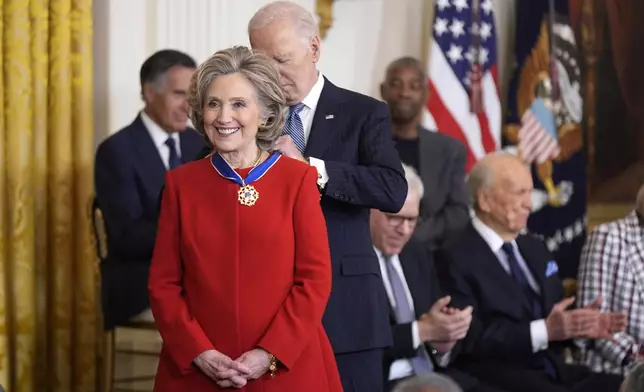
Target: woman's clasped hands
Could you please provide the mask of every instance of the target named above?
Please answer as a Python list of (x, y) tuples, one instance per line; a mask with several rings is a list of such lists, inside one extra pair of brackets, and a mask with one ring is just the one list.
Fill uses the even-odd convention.
[(248, 380), (256, 380), (267, 372), (271, 363), (269, 354), (264, 350), (258, 348), (248, 351), (235, 360), (216, 350), (208, 350), (199, 355), (194, 361), (195, 365), (205, 374), (212, 379), (221, 387), (241, 388), (247, 384)]

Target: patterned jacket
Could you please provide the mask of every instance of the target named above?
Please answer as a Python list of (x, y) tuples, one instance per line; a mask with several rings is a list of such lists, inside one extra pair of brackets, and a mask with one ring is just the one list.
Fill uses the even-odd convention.
[(614, 335), (615, 342), (604, 340), (596, 340), (585, 347), (581, 360), (595, 372), (603, 372), (619, 374), (625, 374), (629, 368), (622, 366), (623, 359), (631, 352), (634, 345), (644, 343), (644, 229), (636, 212), (633, 211), (626, 216), (618, 220), (600, 225), (591, 232), (582, 251), (579, 273), (579, 306), (585, 306), (593, 302), (600, 295), (602, 299), (601, 311), (621, 312), (627, 314), (628, 325), (625, 332)]

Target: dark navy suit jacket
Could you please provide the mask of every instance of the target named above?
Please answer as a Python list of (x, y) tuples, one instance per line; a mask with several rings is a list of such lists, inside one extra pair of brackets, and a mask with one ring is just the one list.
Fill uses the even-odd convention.
[[(318, 103), (304, 156), (317, 158), (324, 161), (329, 178), (321, 202), (326, 221), (332, 261), (333, 289), (322, 321), (335, 353), (339, 354), (386, 347), (392, 345), (392, 335), (388, 317), (388, 302), (381, 279), (378, 260), (372, 245), (369, 226), (370, 208), (388, 212), (398, 212), (403, 206), (407, 193), (407, 185), (399, 156), (393, 142), (387, 104), (361, 94), (337, 87), (326, 79)], [(196, 158), (203, 158), (211, 152), (207, 147)]]
[[(566, 372), (562, 353), (564, 344), (551, 342), (546, 350), (533, 354), (530, 327), (530, 322), (534, 320), (530, 303), (520, 287), (504, 269), (489, 246), (470, 223), (461, 233), (450, 239), (449, 243), (437, 255), (437, 268), (443, 289), (450, 295), (455, 306), (460, 307), (471, 305), (474, 309), (474, 315), (469, 332), (477, 342), (459, 355), (453, 366), (492, 384), (497, 384), (499, 379), (511, 376), (516, 369), (543, 370), (544, 356), (551, 360), (562, 378)], [(556, 271), (547, 271), (547, 265), (555, 260), (542, 242), (531, 235), (520, 235), (516, 240), (520, 253), (540, 288), (540, 299), (544, 318), (548, 315), (555, 304), (563, 299), (563, 287)]]
[(370, 208), (393, 213), (402, 209), (407, 193), (407, 185), (401, 163), (392, 138), (388, 109), (385, 103), (363, 95), (337, 87), (326, 79), (318, 104), (304, 155), (324, 160), (329, 177), (321, 202), (326, 221), (332, 260), (333, 287), (323, 320), (324, 326), (336, 354), (386, 347), (393, 343), (388, 316), (388, 302), (381, 279), (379, 264), (371, 241), (369, 224)]
[[(417, 319), (429, 311), (432, 305), (444, 295), (442, 291), (434, 263), (433, 255), (421, 241), (412, 238), (405, 246), (401, 252), (399, 258), (409, 290), (413, 300), (415, 314)], [(388, 376), (392, 363), (399, 359), (416, 357), (417, 352), (413, 344), (412, 329), (412, 323), (397, 324), (394, 310), (390, 305), (389, 310), (389, 318), (393, 329), (394, 345), (385, 351), (384, 364), (385, 385), (387, 385)], [(451, 367), (443, 368), (438, 367), (438, 362), (433, 358), (436, 371), (446, 374), (456, 381), (464, 390), (469, 390), (479, 384), (477, 379), (457, 369)], [(463, 347), (473, 343), (469, 336), (454, 347), (450, 355), (450, 361), (454, 361)], [(428, 347), (428, 353), (432, 352), (431, 347)], [(393, 387), (394, 382), (388, 384)]]
[[(165, 182), (166, 168), (152, 139), (141, 118), (137, 116), (133, 123), (107, 138), (98, 147), (95, 160), (95, 187), (97, 202), (104, 215), (108, 239), (108, 258), (101, 264), (103, 308), (106, 327), (110, 328), (116, 325), (125, 323), (128, 319), (149, 307), (147, 288), (148, 270), (155, 242), (158, 214), (157, 206), (160, 192)], [(182, 161), (189, 162), (204, 147), (204, 139), (190, 128), (180, 133), (180, 146)]]

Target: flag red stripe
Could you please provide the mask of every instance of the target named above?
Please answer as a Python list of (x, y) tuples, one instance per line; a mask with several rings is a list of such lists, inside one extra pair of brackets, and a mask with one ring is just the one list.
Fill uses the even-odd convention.
[(451, 112), (445, 106), (439, 93), (436, 89), (431, 79), (428, 82), (429, 96), (432, 99), (429, 99), (426, 105), (435, 120), (438, 130), (442, 133), (450, 136), (462, 142), (466, 148), (467, 152), (466, 163), (466, 172), (469, 172), (470, 168), (476, 163), (476, 159), (462, 130), (452, 116)]
[[(478, 116), (481, 129), (481, 137), (483, 146), (486, 153), (491, 153), (497, 149), (496, 143), (493, 137), (490, 128), (489, 123), (486, 112), (482, 112)], [(497, 67), (495, 63), (494, 65), (490, 67), (489, 71), (498, 89), (497, 76)]]

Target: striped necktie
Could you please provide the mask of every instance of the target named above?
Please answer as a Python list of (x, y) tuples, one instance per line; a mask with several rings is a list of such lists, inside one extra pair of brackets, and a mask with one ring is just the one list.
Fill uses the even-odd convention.
[(300, 152), (303, 153), (306, 145), (303, 124), (299, 114), (305, 106), (303, 103), (299, 103), (290, 107), (289, 114), (285, 124), (283, 134), (290, 136)]

